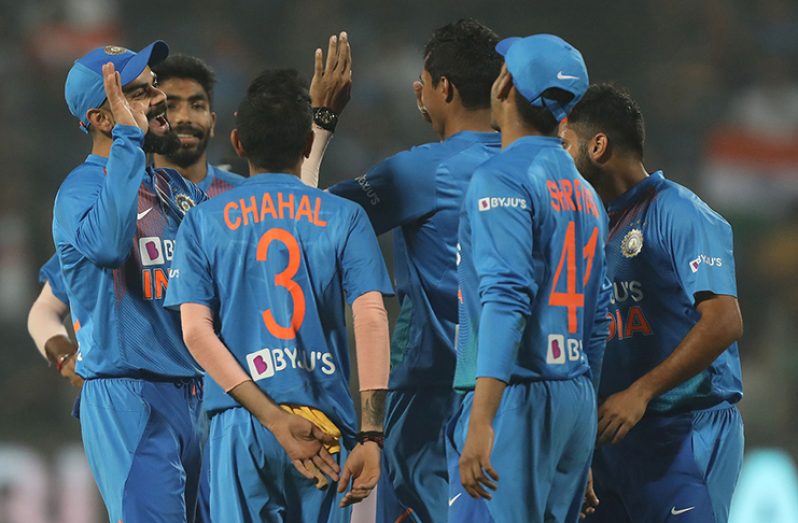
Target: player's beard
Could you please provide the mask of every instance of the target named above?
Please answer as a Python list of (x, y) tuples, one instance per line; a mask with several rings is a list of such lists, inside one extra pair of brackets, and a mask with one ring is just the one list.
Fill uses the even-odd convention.
[(195, 135), (198, 139), (197, 145), (186, 147), (181, 142), (177, 149), (167, 155), (169, 161), (182, 168), (185, 168), (195, 164), (204, 154), (208, 144), (210, 136), (210, 132), (204, 132), (198, 128), (186, 126), (178, 126), (172, 129), (176, 135), (183, 133)]
[[(169, 155), (180, 147), (181, 143), (177, 134), (170, 126), (164, 135), (157, 135), (151, 131), (146, 133), (142, 146), (145, 153), (153, 153), (161, 155)], [(166, 114), (166, 104), (162, 103), (150, 110), (147, 115), (148, 122), (160, 114)]]

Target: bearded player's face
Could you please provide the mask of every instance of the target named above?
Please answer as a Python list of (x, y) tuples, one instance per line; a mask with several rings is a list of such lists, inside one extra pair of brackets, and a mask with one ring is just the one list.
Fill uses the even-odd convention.
[(193, 165), (203, 157), (209, 141), (214, 134), (216, 115), (211, 111), (210, 102), (208, 94), (200, 84), (194, 80), (183, 78), (170, 78), (160, 83), (160, 87), (166, 94), (167, 115), (170, 123), (180, 142), (180, 146), (172, 153), (168, 155), (169, 160), (181, 167), (187, 167)]

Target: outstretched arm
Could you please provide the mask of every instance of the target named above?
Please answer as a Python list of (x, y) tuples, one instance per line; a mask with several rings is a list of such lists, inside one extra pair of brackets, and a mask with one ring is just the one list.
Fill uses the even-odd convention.
[[(323, 53), (321, 48), (316, 49), (314, 57), (314, 73), (310, 86), (311, 105), (314, 109), (323, 107), (329, 109), (339, 117), (350, 99), (352, 79), (352, 68), (351, 49), (346, 32), (341, 32), (339, 36), (332, 35), (329, 40), (327, 58), (323, 65)], [(301, 179), (307, 185), (318, 188), (320, 166), (324, 155), (333, 135), (333, 131), (322, 128), (314, 124), (313, 131), (315, 136), (310, 155), (302, 164)]]

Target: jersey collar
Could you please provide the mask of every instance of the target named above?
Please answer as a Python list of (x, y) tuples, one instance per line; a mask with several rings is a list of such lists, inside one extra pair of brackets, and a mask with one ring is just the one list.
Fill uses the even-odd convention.
[(474, 142), (484, 142), (491, 143), (493, 142), (500, 143), (501, 139), (501, 134), (498, 132), (487, 132), (464, 130), (452, 135), (443, 142), (447, 142), (453, 140), (464, 140)]
[(610, 203), (607, 207), (608, 212), (615, 212), (625, 208), (637, 201), (640, 195), (647, 191), (647, 189), (658, 185), (660, 181), (665, 180), (663, 172), (660, 170), (652, 173), (645, 179), (635, 185), (630, 189)]
[(541, 136), (523, 136), (507, 146), (504, 150), (505, 152), (518, 147), (527, 147), (532, 146), (541, 148), (544, 147), (555, 147), (562, 148), (562, 141), (559, 137)]
[(89, 154), (84, 161), (84, 163), (105, 167), (109, 158), (93, 154)]
[(300, 179), (300, 178), (292, 174), (284, 173), (277, 173), (263, 172), (250, 176), (244, 181), (242, 185), (253, 184), (265, 184), (288, 185), (295, 185), (306, 186)]

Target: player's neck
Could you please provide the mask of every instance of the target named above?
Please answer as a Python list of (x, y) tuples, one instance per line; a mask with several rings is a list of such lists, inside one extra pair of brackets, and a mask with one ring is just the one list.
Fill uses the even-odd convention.
[(301, 180), (302, 161), (299, 161), (296, 165), (291, 168), (284, 169), (279, 171), (276, 171), (256, 166), (253, 163), (249, 162), (248, 163), (249, 176), (252, 177), (256, 175), (265, 174), (287, 174), (295, 176)]
[(185, 178), (195, 184), (197, 184), (204, 180), (207, 175), (207, 159), (206, 154), (203, 154), (195, 163), (185, 167), (180, 166), (171, 161), (165, 156), (156, 154), (154, 157), (154, 163), (157, 168), (169, 168), (177, 170)]
[(106, 137), (104, 135), (93, 137), (91, 154), (107, 158), (110, 154), (111, 145), (113, 143), (111, 139)]
[(533, 127), (524, 124), (519, 120), (513, 119), (502, 124), (501, 133), (501, 148), (504, 149), (519, 139), (529, 136), (544, 136), (540, 131)]
[(619, 162), (617, 166), (607, 170), (606, 175), (601, 177), (601, 182), (597, 184), (596, 189), (601, 199), (606, 202), (612, 202), (630, 190), (649, 176), (642, 162), (635, 160)]
[(454, 111), (447, 119), (441, 136), (441, 140), (445, 140), (454, 135), (460, 132), (466, 131), (485, 132), (492, 132), (495, 130), (490, 126), (491, 118), (490, 109), (468, 110), (464, 108), (458, 111)]

